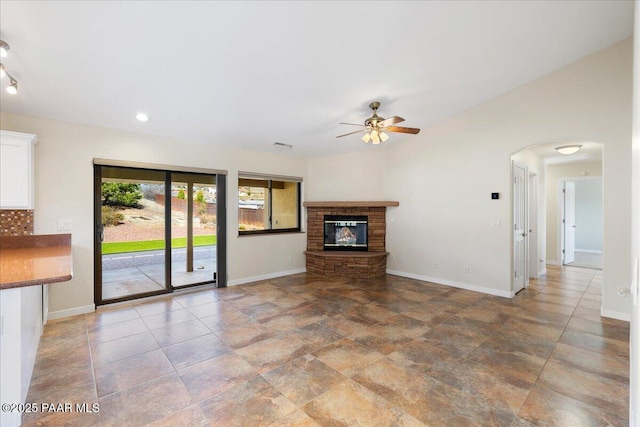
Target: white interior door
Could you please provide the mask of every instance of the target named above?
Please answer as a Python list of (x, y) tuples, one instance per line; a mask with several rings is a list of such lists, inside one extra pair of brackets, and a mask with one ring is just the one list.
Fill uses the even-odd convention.
[(514, 165), (513, 170), (513, 203), (514, 239), (513, 243), (514, 275), (514, 292), (518, 292), (526, 286), (528, 274), (527, 259), (527, 187), (528, 181), (526, 168), (524, 168)]
[(569, 264), (575, 260), (575, 233), (576, 229), (575, 212), (575, 182), (571, 181), (565, 181), (563, 195), (564, 193), (564, 216), (563, 220), (564, 230), (563, 264)]

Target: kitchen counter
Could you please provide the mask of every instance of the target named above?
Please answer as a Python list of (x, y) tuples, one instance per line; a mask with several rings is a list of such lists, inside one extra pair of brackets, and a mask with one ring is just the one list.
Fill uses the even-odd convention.
[(56, 234), (54, 235), (14, 236), (6, 236), (0, 237), (0, 290), (48, 284), (72, 280), (72, 265), (71, 234)]

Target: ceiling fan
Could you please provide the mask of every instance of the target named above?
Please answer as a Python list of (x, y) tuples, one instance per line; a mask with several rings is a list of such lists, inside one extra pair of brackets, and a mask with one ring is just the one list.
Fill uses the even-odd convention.
[[(365, 120), (363, 129), (337, 136), (336, 138), (342, 137), (362, 132), (366, 132), (361, 139), (367, 144), (371, 141), (374, 145), (385, 141), (390, 137), (384, 132), (394, 132), (416, 134), (420, 132), (420, 128), (414, 128), (394, 126), (396, 124), (404, 121), (402, 117), (395, 116), (385, 119), (377, 115), (377, 110), (381, 103), (376, 101), (371, 103), (369, 106), (373, 111), (373, 115), (369, 118)], [(339, 123), (342, 124), (362, 127), (363, 125), (348, 123)]]

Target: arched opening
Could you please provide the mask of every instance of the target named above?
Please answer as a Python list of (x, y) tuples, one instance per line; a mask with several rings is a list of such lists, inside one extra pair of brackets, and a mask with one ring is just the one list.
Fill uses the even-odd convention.
[[(527, 287), (530, 279), (536, 279), (547, 273), (547, 266), (568, 266), (602, 269), (603, 249), (602, 217), (603, 145), (597, 142), (578, 140), (554, 140), (539, 143), (524, 148), (511, 155), (512, 175), (513, 184), (511, 197), (512, 207), (511, 238), (513, 243), (512, 264), (514, 274), (512, 278), (512, 294)], [(558, 148), (576, 145), (577, 151), (564, 155)]]

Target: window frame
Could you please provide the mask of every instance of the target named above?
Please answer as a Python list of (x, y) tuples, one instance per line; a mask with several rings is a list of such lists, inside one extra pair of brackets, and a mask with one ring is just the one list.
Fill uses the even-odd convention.
[[(238, 225), (238, 236), (260, 235), (271, 234), (296, 233), (302, 232), (302, 211), (301, 207), (302, 187), (303, 178), (243, 172), (238, 172), (238, 183), (237, 188), (240, 189), (240, 182), (242, 179), (261, 180), (266, 182), (265, 191), (265, 200), (269, 200), (264, 208), (269, 210), (264, 212), (268, 217), (268, 224), (269, 228), (260, 230), (240, 230)], [(296, 213), (297, 227), (273, 229), (273, 202), (272, 185), (273, 181), (278, 181), (291, 182), (296, 184)], [(238, 209), (240, 208), (238, 200)]]

